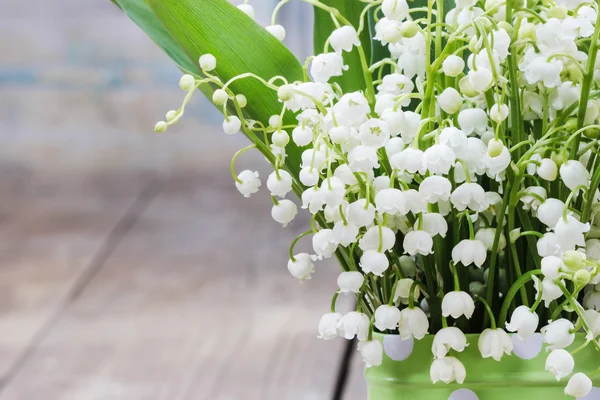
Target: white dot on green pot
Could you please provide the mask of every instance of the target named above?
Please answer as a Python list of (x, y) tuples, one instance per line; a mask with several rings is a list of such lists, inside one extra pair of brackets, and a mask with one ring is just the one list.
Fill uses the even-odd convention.
[(587, 395), (583, 397), (576, 399), (579, 400), (599, 400), (600, 398), (600, 388), (598, 387), (593, 387), (590, 393)]
[(391, 359), (395, 361), (401, 361), (407, 359), (413, 351), (414, 343), (414, 339), (411, 337), (403, 341), (400, 336), (396, 335), (388, 335), (384, 337), (383, 344), (385, 354)]
[(479, 399), (477, 395), (472, 391), (468, 389), (460, 389), (455, 391), (450, 395), (450, 396), (448, 400), (477, 400)]
[(541, 352), (543, 344), (541, 335), (538, 333), (536, 333), (525, 340), (520, 339), (515, 333), (512, 336), (513, 347), (514, 345), (513, 351), (516, 356), (522, 359), (529, 360), (534, 358)]

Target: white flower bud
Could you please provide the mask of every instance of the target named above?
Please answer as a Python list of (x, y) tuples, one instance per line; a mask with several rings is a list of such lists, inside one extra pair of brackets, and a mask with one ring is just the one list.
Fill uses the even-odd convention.
[(223, 122), (222, 126), (225, 133), (229, 135), (232, 135), (237, 133), (241, 128), (241, 122), (237, 116), (228, 116)]
[[(491, 251), (493, 249), (493, 245), (495, 238), (496, 232), (496, 228), (480, 228), (477, 232), (474, 239), (481, 241), (484, 245), (487, 251)], [(500, 233), (497, 250), (500, 251), (504, 250), (507, 244), (505, 236), (503, 233)]]
[(430, 378), (434, 384), (439, 381), (448, 384), (455, 381), (459, 384), (463, 383), (466, 377), (466, 370), (463, 364), (459, 360), (454, 357), (445, 357), (443, 358), (435, 359), (432, 364), (430, 370)]
[(335, 241), (340, 245), (345, 247), (349, 246), (356, 241), (359, 231), (359, 227), (351, 223), (345, 223), (341, 220), (336, 222), (333, 229)]
[[(329, 132), (329, 136), (331, 141), (336, 144), (342, 144), (347, 142), (351, 138), (352, 134), (351, 128), (344, 126), (338, 126), (332, 128)], [(312, 132), (311, 137), (312, 139)]]
[(346, 68), (344, 66), (341, 54), (335, 53), (325, 53), (317, 56), (312, 60), (310, 72), (315, 82), (325, 83), (329, 81), (331, 77), (341, 76)]
[(272, 115), (269, 119), (268, 123), (270, 128), (277, 129), (281, 127), (282, 125), (282, 119), (280, 115)]
[(437, 332), (433, 340), (432, 347), (432, 351), (434, 358), (441, 359), (445, 357), (451, 349), (461, 353), (468, 346), (466, 336), (459, 328), (453, 327), (446, 327)]
[(391, 306), (387, 305), (380, 305), (375, 311), (374, 318), (375, 316), (375, 321), (374, 326), (380, 331), (390, 330), (394, 330), (397, 328), (400, 317), (400, 310), (396, 307)]
[(453, 114), (457, 112), (461, 109), (463, 102), (462, 96), (460, 94), (457, 90), (451, 87), (447, 87), (437, 98), (438, 104), (443, 111), (449, 114)]
[(433, 253), (433, 240), (429, 233), (422, 230), (410, 231), (404, 238), (403, 245), (404, 250), (407, 254), (412, 255), (420, 254), (425, 256)]
[(295, 86), (291, 85), (287, 84), (288, 85), (282, 85), (278, 90), (278, 96), (279, 100), (284, 101), (284, 102), (292, 100), (295, 94), (294, 87)]
[(359, 199), (349, 205), (347, 218), (349, 223), (350, 222), (357, 226), (362, 227), (369, 225), (374, 221), (376, 212), (375, 208), (371, 203), (367, 203), (367, 199)]
[(565, 394), (578, 398), (582, 398), (586, 396), (591, 392), (592, 388), (592, 381), (588, 376), (580, 372), (573, 375), (570, 379), (564, 391)]
[(291, 191), (292, 187), (292, 178), (290, 174), (285, 170), (279, 169), (279, 170), (270, 174), (267, 180), (266, 184), (272, 196), (284, 197)]
[(344, 271), (339, 275), (337, 279), (337, 283), (339, 288), (342, 293), (358, 293), (364, 282), (364, 276), (360, 272), (356, 271)]
[(493, 81), (493, 76), (491, 71), (485, 68), (480, 67), (476, 70), (471, 70), (468, 74), (468, 79), (471, 86), (475, 91), (480, 92), (484, 92), (489, 88)]
[(442, 64), (442, 67), (444, 74), (450, 77), (455, 77), (464, 71), (465, 64), (464, 60), (460, 57), (455, 55), (451, 55), (446, 58)]
[(360, 351), (363, 362), (365, 362), (365, 367), (368, 368), (381, 365), (383, 358), (383, 346), (381, 342), (377, 340), (372, 340), (370, 341), (365, 341), (359, 342), (358, 346), (358, 350)]
[(502, 123), (508, 117), (509, 113), (509, 109), (507, 105), (505, 104), (495, 104), (491, 107), (490, 112), (490, 119), (497, 123)]
[(522, 340), (525, 340), (534, 334), (537, 329), (539, 322), (539, 316), (528, 307), (523, 305), (516, 308), (512, 314), (511, 321), (506, 323), (506, 329), (510, 332), (517, 332), (518, 337)]
[(429, 213), (422, 215), (422, 230), (423, 230), (433, 237), (439, 234), (443, 239), (446, 235), (448, 230), (448, 223), (442, 215), (438, 213)]
[(422, 309), (416, 307), (412, 308), (408, 307), (400, 311), (399, 329), (399, 333), (403, 341), (409, 339), (411, 336), (418, 340), (422, 339), (428, 332), (429, 324), (428, 317)]
[(236, 7), (240, 10), (253, 20), (255, 17), (255, 11), (253, 7), (251, 5), (247, 4), (241, 4)]
[(337, 244), (334, 237), (332, 229), (322, 229), (313, 236), (312, 242), (315, 253), (319, 259), (326, 258), (330, 258), (333, 254), (337, 248)]
[(260, 189), (261, 183), (259, 179), (259, 175), (257, 171), (244, 170), (238, 175), (238, 179), (241, 183), (236, 181), (235, 185), (238, 190), (245, 197), (250, 197), (250, 195), (256, 193)]
[(294, 256), (294, 260), (290, 259), (287, 266), (290, 273), (296, 278), (302, 281), (306, 280), (311, 278), (311, 275), (314, 271), (313, 257), (307, 253), (300, 253)]
[(575, 338), (575, 334), (571, 331), (574, 331), (574, 325), (568, 320), (563, 318), (551, 322), (547, 325), (541, 328), (542, 337), (544, 342), (548, 344), (548, 349), (552, 350), (565, 348), (571, 345)]
[(405, 171), (409, 173), (425, 172), (424, 163), (424, 153), (422, 150), (413, 148), (414, 147), (409, 147), (401, 152), (396, 154), (391, 157), (390, 161), (391, 165), (401, 171)]
[(213, 103), (217, 106), (221, 106), (225, 104), (228, 99), (228, 95), (226, 91), (222, 89), (218, 89), (216, 90), (215, 90), (212, 97)]
[(338, 337), (338, 324), (342, 317), (341, 313), (327, 313), (322, 316), (319, 322), (318, 329), (318, 338), (326, 340), (330, 340), (334, 339)]
[(395, 20), (400, 22), (404, 20), (407, 16), (409, 11), (409, 7), (406, 0), (384, 0), (382, 4), (382, 11), (385, 17), (391, 20)]
[(338, 331), (341, 336), (349, 340), (353, 339), (356, 336), (359, 341), (367, 340), (370, 323), (368, 316), (366, 314), (352, 311), (343, 316), (338, 323)]
[(547, 158), (541, 160), (540, 165), (537, 169), (537, 173), (539, 177), (543, 179), (549, 181), (553, 181), (557, 179), (558, 173), (558, 168), (556, 164), (552, 159)]
[(560, 175), (563, 182), (570, 190), (574, 190), (577, 187), (583, 185), (587, 185), (589, 181), (590, 176), (589, 172), (582, 163), (576, 160), (569, 160), (562, 164), (560, 168)]
[(549, 228), (554, 228), (559, 220), (562, 216), (565, 205), (561, 200), (553, 198), (549, 198), (537, 208), (537, 218)]
[(283, 130), (278, 130), (272, 133), (271, 140), (274, 146), (281, 148), (285, 148), (289, 142), (289, 136), (287, 132)]
[(499, 362), (504, 354), (511, 355), (513, 348), (513, 343), (510, 336), (503, 330), (498, 328), (499, 329), (485, 329), (480, 336), (477, 344), (483, 358), (488, 358), (490, 357)]
[(276, 38), (281, 41), (283, 41), (286, 35), (286, 31), (284, 27), (282, 25), (276, 24), (278, 25), (271, 25), (264, 28)]
[(351, 51), (353, 46), (360, 46), (361, 44), (356, 31), (352, 26), (347, 25), (333, 31), (329, 38), (330, 44), (336, 53), (340, 54), (344, 51), (349, 52)]
[[(359, 242), (359, 248), (364, 251), (371, 250), (378, 250), (380, 242), (379, 226), (373, 226), (368, 229)], [(382, 227), (381, 231), (383, 239), (381, 245), (382, 243), (382, 251), (387, 251), (391, 249), (395, 243), (395, 234), (390, 228), (386, 227)]]
[(470, 319), (475, 309), (475, 305), (473, 299), (468, 293), (461, 291), (454, 291), (446, 293), (442, 300), (442, 315), (445, 317), (451, 316), (456, 319), (463, 315), (468, 319)]
[(159, 121), (155, 126), (154, 128), (155, 132), (160, 133), (167, 131), (168, 125), (165, 121)]
[(389, 261), (386, 256), (386, 255), (382, 253), (375, 250), (366, 250), (363, 254), (360, 259), (359, 264), (364, 273), (372, 273), (377, 276), (383, 276), (383, 272), (388, 269), (389, 265)]
[(306, 146), (312, 142), (313, 137), (313, 133), (311, 128), (307, 127), (298, 126), (292, 130), (292, 138), (295, 144), (301, 147)]
[(194, 89), (195, 83), (195, 79), (192, 75), (186, 74), (181, 77), (179, 84), (180, 88), (185, 91), (190, 91)]
[(545, 370), (551, 373), (558, 381), (563, 378), (571, 374), (574, 368), (575, 363), (572, 355), (567, 351), (563, 349), (554, 349), (548, 356), (545, 363)]
[(271, 213), (273, 219), (277, 222), (281, 223), (286, 228), (287, 224), (293, 220), (297, 214), (297, 206), (293, 202), (289, 200), (284, 199), (278, 201), (278, 204), (273, 205)]
[(553, 280), (558, 279), (560, 275), (560, 269), (564, 267), (562, 259), (558, 257), (554, 256), (547, 256), (542, 258), (541, 263), (541, 268), (542, 272), (546, 278)]
[(300, 170), (299, 178), (302, 184), (306, 186), (313, 186), (317, 184), (319, 180), (319, 174), (317, 168), (305, 167)]
[(206, 72), (214, 70), (216, 67), (217, 61), (214, 55), (207, 53), (208, 54), (203, 54), (199, 59), (199, 65), (203, 71), (207, 71)]
[(458, 122), (462, 131), (467, 135), (469, 135), (474, 132), (481, 134), (487, 130), (488, 126), (488, 117), (484, 110), (477, 108), (472, 108), (468, 109), (463, 109), (458, 115)]
[[(407, 278), (399, 279), (394, 296), (393, 300), (395, 304), (398, 300), (402, 304), (407, 305), (410, 294), (410, 290), (415, 280)], [(420, 290), (418, 284), (414, 290), (414, 300), (416, 301), (420, 296)]]
[(452, 250), (452, 259), (455, 264), (462, 263), (464, 266), (468, 266), (473, 263), (478, 267), (481, 268), (485, 261), (487, 256), (485, 245), (480, 240), (474, 240), (464, 239), (455, 246)]

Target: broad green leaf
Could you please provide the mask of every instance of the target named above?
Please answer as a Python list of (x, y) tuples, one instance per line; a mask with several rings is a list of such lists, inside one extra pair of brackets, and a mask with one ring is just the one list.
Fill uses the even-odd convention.
[[(351, 92), (359, 90), (364, 90), (366, 86), (360, 61), (358, 49), (354, 48), (350, 53), (344, 52), (344, 64), (348, 66), (349, 70), (344, 72), (343, 76), (330, 80), (339, 84), (345, 92)], [(314, 7), (314, 33), (313, 42), (315, 54), (320, 54), (324, 52), (324, 46), (333, 31), (336, 27), (330, 14), (318, 7)], [(324, 4), (335, 8), (340, 11), (340, 14), (345, 18), (358, 30), (361, 13), (367, 4), (356, 0), (321, 0), (320, 2)], [(368, 24), (364, 24), (366, 25), (361, 33), (360, 38), (366, 56), (367, 64), (371, 59), (371, 45), (370, 34)]]
[[(295, 57), (282, 43), (238, 9), (226, 0), (145, 0), (153, 13), (166, 29), (175, 42), (184, 50), (190, 60), (197, 60), (202, 54), (211, 53), (217, 58), (217, 67), (214, 72), (224, 83), (236, 76), (250, 72), (266, 80), (276, 76), (283, 76), (290, 82), (303, 80), (304, 76), (302, 66)], [(254, 78), (245, 78), (237, 81), (229, 86), (233, 92), (244, 94), (248, 100), (248, 105), (244, 110), (252, 118), (266, 123), (270, 116), (281, 113), (281, 106), (276, 93)], [(297, 176), (300, 162), (300, 153), (290, 141), (286, 163), (288, 169)], [(289, 112), (284, 121), (288, 124), (293, 117)]]

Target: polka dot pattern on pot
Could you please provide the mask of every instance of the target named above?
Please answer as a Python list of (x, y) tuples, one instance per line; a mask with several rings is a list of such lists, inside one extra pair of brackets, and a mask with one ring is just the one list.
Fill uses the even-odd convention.
[(600, 388), (598, 387), (593, 387), (590, 393), (587, 395), (583, 397), (576, 399), (579, 400), (596, 400), (600, 399)]
[(460, 389), (451, 393), (451, 394), (448, 400), (479, 400), (478, 396), (472, 391), (468, 389)]
[(414, 343), (414, 339), (411, 337), (403, 341), (400, 336), (396, 335), (386, 335), (383, 340), (383, 345), (385, 354), (391, 359), (395, 361), (401, 361), (407, 359), (413, 351)]
[(534, 358), (541, 352), (543, 344), (542, 337), (540, 333), (536, 333), (524, 341), (518, 335), (514, 334), (512, 336), (512, 341), (514, 346), (513, 351), (516, 356), (520, 358), (525, 360), (529, 360)]

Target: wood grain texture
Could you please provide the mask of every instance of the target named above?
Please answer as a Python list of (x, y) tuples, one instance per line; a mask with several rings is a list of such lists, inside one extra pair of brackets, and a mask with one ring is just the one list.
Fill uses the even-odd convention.
[[(28, 361), (0, 395), (0, 400), (38, 400), (42, 393), (47, 400), (254, 400), (328, 400), (333, 389), (343, 340), (326, 342), (316, 339), (316, 327), (321, 314), (327, 310), (339, 270), (334, 261), (319, 264), (314, 280), (299, 285), (286, 270), (287, 248), (293, 237), (307, 228), (309, 219), (302, 217), (285, 230), (270, 220), (270, 209), (266, 189), (249, 199), (242, 198), (235, 190), (225, 167), (218, 166), (208, 175), (171, 180), (136, 223), (92, 281), (63, 314), (54, 327), (35, 349)], [(306, 247), (310, 241), (306, 240), (299, 247)]]
[(147, 179), (143, 177), (111, 177), (105, 180), (90, 176), (74, 179), (63, 177), (58, 181), (47, 179), (41, 175), (3, 164), (0, 176), (0, 190), (3, 199), (0, 203), (0, 332), (0, 374), (3, 384), (32, 344), (43, 332), (44, 328), (68, 301), (69, 293), (74, 289), (79, 277), (84, 273), (114, 226), (135, 199)]

